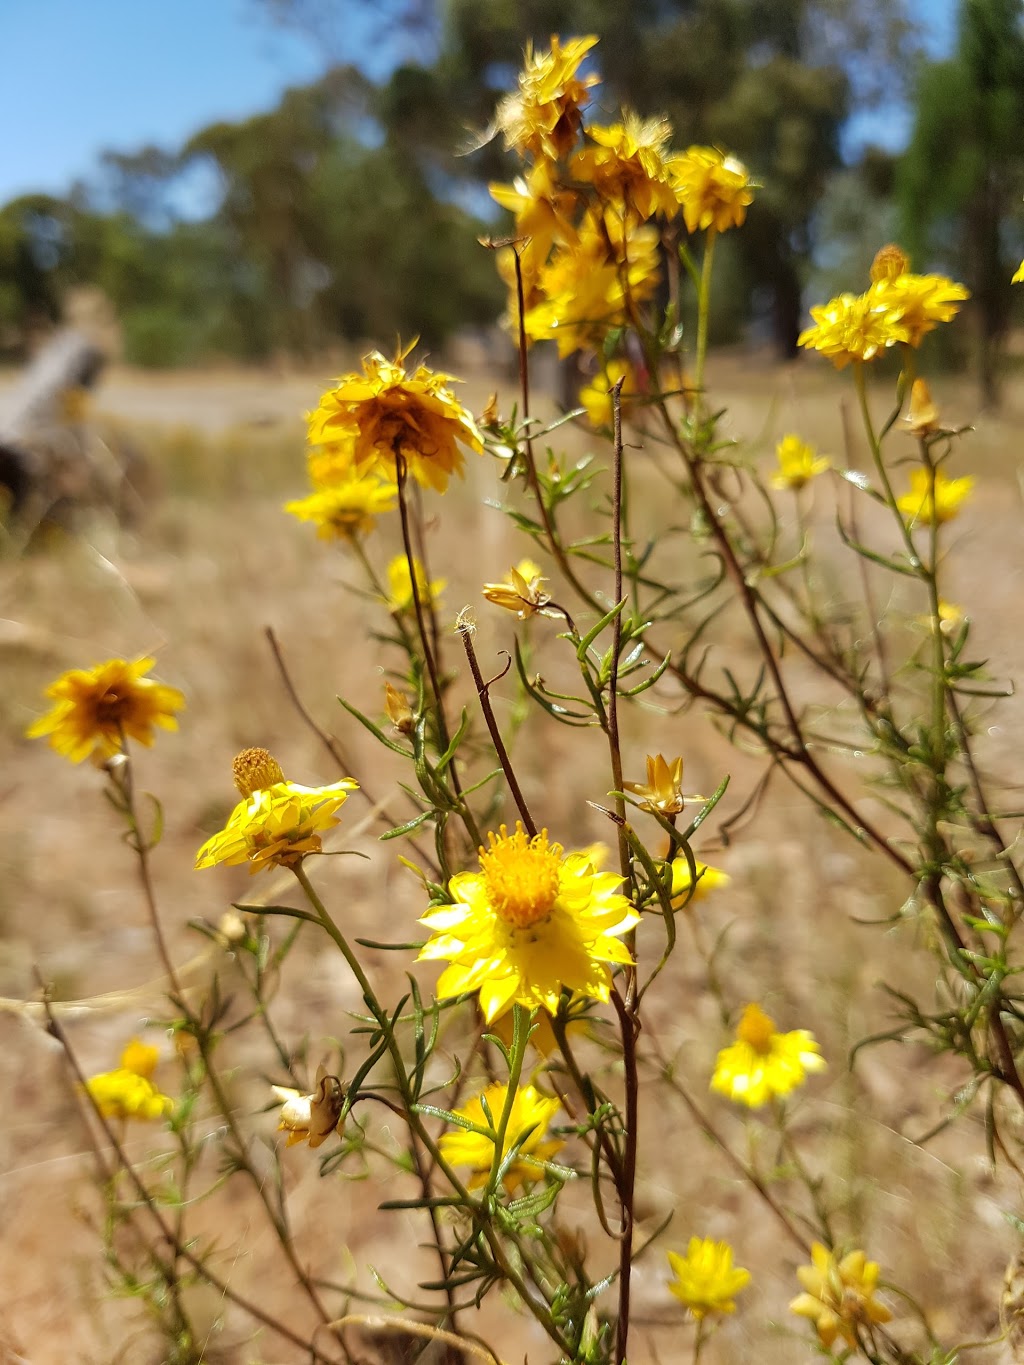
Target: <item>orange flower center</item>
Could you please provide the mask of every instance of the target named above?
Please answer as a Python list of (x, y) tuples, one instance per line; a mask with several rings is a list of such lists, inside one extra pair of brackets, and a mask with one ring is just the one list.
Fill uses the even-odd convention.
[(771, 1052), (772, 1040), (775, 1030), (774, 1021), (755, 1004), (749, 1004), (746, 1008), (737, 1030), (737, 1039), (747, 1044), (756, 1052), (766, 1056)]
[(261, 747), (250, 747), (240, 752), (233, 761), (232, 767), (234, 782), (241, 795), (247, 799), (255, 792), (272, 786), (284, 780), (284, 775), (279, 763), (267, 750)]
[(546, 918), (552, 911), (559, 892), (562, 848), (560, 844), (549, 844), (547, 832), (528, 838), (520, 825), (510, 837), (502, 824), (499, 837), (489, 834), (490, 850), (480, 850), (480, 863), (490, 903), (500, 918), (513, 928), (527, 928)]
[(124, 718), (131, 701), (130, 696), (122, 695), (115, 688), (110, 687), (96, 700), (96, 721), (99, 726), (117, 728)]

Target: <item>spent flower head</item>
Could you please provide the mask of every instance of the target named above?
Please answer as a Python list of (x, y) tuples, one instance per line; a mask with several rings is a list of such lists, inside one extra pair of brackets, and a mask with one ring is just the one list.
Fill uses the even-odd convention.
[(693, 145), (683, 153), (669, 159), (669, 169), (676, 196), (682, 208), (685, 224), (689, 232), (713, 229), (718, 232), (743, 225), (748, 206), (753, 202), (755, 185), (746, 168), (738, 159), (712, 147)]
[(855, 1346), (857, 1329), (891, 1321), (892, 1313), (874, 1298), (880, 1274), (879, 1264), (868, 1260), (863, 1250), (853, 1250), (841, 1258), (817, 1241), (811, 1248), (812, 1264), (798, 1267), (796, 1273), (804, 1291), (790, 1302), (789, 1311), (813, 1321), (822, 1345), (829, 1351), (839, 1335), (851, 1347)]
[(710, 1087), (738, 1103), (757, 1109), (773, 1097), (784, 1097), (802, 1084), (808, 1073), (824, 1070), (826, 1063), (813, 1036), (804, 1029), (782, 1034), (776, 1031), (775, 1023), (758, 1005), (751, 1003), (746, 1006), (736, 1033), (736, 1041), (719, 1052)]
[(389, 681), (385, 681), (385, 702), (384, 706), (385, 714), (397, 732), (406, 735), (410, 735), (415, 727), (415, 718), (408, 698), (404, 692), (394, 687)]
[(664, 815), (675, 815), (683, 810), (685, 799), (681, 788), (683, 779), (683, 758), (678, 756), (669, 761), (660, 754), (646, 756), (646, 781), (642, 783), (623, 781), (624, 790), (641, 798), (639, 804), (641, 809), (652, 812), (657, 811)]
[(515, 613), (520, 620), (525, 620), (538, 612), (543, 613), (551, 599), (542, 587), (547, 580), (541, 575), (540, 567), (528, 559), (524, 559), (511, 568), (507, 579), (498, 583), (484, 583), (481, 594), (490, 602)]
[(308, 787), (279, 778), (280, 767), (266, 750), (252, 749), (244, 751), (235, 761), (235, 780), (244, 798), (232, 811), (224, 827), (204, 843), (198, 852), (195, 865), (198, 870), (220, 864), (235, 865), (248, 862), (252, 873), (275, 866), (296, 867), (307, 854), (322, 852), (321, 834), (339, 824), (336, 813), (359, 784), (349, 778), (321, 787)]
[(924, 379), (918, 378), (913, 381), (908, 414), (904, 420), (908, 423), (908, 433), (918, 438), (930, 436), (941, 430), (940, 417), (938, 409), (932, 398), (928, 385)]
[(546, 830), (530, 838), (519, 824), (511, 835), (503, 824), (497, 834), (488, 834), (488, 848), (480, 850), (480, 872), (461, 872), (452, 877), (448, 889), (454, 903), (434, 908), (420, 920), (432, 933), (418, 960), (446, 960), (450, 963), (437, 982), (439, 999), (477, 990), (483, 1015), (489, 1023), (514, 1003), (555, 1013), (563, 988), (606, 1003), (609, 997), (613, 967), (633, 962), (627, 947), (618, 940), (639, 922), (639, 915), (618, 889), (623, 879), (617, 874), (597, 872), (585, 853), (565, 854), (561, 844), (550, 844)]
[(117, 657), (88, 669), (73, 669), (61, 675), (45, 691), (56, 704), (25, 731), (28, 737), (48, 737), (48, 744), (75, 764), (94, 754), (101, 761), (121, 751), (124, 741), (130, 738), (146, 746), (153, 745), (155, 728), (177, 730), (176, 712), (186, 706), (182, 692), (145, 676), (156, 663), (152, 656), (130, 661)]
[(316, 1149), (335, 1131), (344, 1104), (345, 1092), (341, 1081), (335, 1076), (328, 1074), (322, 1065), (317, 1069), (315, 1090), (306, 1095), (293, 1088), (271, 1085), (272, 1092), (282, 1106), (279, 1118), (278, 1130), (288, 1132), (287, 1147), (306, 1141), (310, 1148)]
[[(547, 1131), (553, 1117), (560, 1107), (560, 1100), (543, 1095), (530, 1084), (519, 1086), (513, 1098), (502, 1148), (502, 1157), (518, 1145), (518, 1151), (503, 1176), (504, 1189), (512, 1193), (526, 1181), (535, 1181), (544, 1175), (542, 1163), (550, 1160), (565, 1145), (561, 1139), (548, 1137)], [(468, 1189), (480, 1188), (486, 1184), (494, 1163), (495, 1140), (487, 1134), (459, 1127), (442, 1135), (439, 1141), (440, 1154), (451, 1165), (471, 1168)], [(507, 1099), (508, 1086), (496, 1081), (453, 1113), (478, 1127), (497, 1132)], [(488, 1120), (483, 1101), (492, 1116)]]
[(342, 377), (335, 387), (324, 393), (308, 420), (310, 443), (320, 445), (349, 441), (354, 473), (361, 474), (374, 470), (392, 482), (397, 481), (399, 456), (403, 459), (411, 476), (423, 485), (444, 493), (452, 473), (462, 474), (464, 462), (461, 446), (482, 453), (482, 441), (470, 411), (459, 403), (450, 387), (453, 377), (421, 365), (409, 373), (403, 364), (407, 351), (390, 360), (375, 351), (363, 358), (363, 374), (351, 373)]
[(589, 91), (600, 81), (596, 74), (578, 76), (578, 70), (587, 54), (600, 40), (592, 35), (569, 39), (563, 46), (558, 36), (553, 34), (548, 51), (535, 51), (531, 42), (525, 50), (523, 68), (518, 77), (517, 89), (502, 99), (496, 110), (490, 136), (501, 132), (506, 148), (524, 156), (564, 159), (576, 144), (582, 124), (582, 111), (590, 98)]
[(733, 1249), (727, 1241), (717, 1242), (709, 1238), (690, 1237), (686, 1256), (670, 1251), (666, 1254), (675, 1278), (667, 1283), (671, 1293), (685, 1304), (695, 1318), (699, 1320), (710, 1314), (732, 1314), (735, 1310), (735, 1296), (751, 1281), (750, 1271), (733, 1264)]
[(932, 471), (925, 468), (915, 468), (910, 473), (910, 490), (896, 500), (898, 508), (911, 525), (923, 525), (942, 524), (955, 518), (972, 493), (975, 481), (971, 476), (950, 479), (939, 470)]
[(816, 477), (831, 467), (830, 457), (817, 455), (815, 447), (805, 442), (798, 436), (791, 433), (783, 437), (776, 447), (778, 469), (772, 476), (771, 483), (777, 489), (799, 490)]

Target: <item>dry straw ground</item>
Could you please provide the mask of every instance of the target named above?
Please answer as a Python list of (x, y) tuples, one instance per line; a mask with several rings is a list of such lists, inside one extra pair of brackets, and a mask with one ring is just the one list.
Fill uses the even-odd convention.
[[(350, 590), (354, 566), (279, 509), (303, 488), (302, 415), (328, 375), (112, 376), (101, 406), (150, 443), (160, 486), (143, 522), (129, 534), (98, 520), (84, 537), (0, 566), (0, 742), (0, 997), (31, 998), (35, 966), (64, 999), (90, 999), (68, 1025), (84, 1063), (94, 1071), (112, 1064), (125, 1038), (161, 1006), (158, 983), (115, 1008), (101, 997), (159, 978), (130, 859), (90, 766), (72, 769), (22, 732), (41, 707), (41, 689), (60, 670), (120, 653), (158, 652), (160, 677), (188, 694), (181, 732), (141, 757), (138, 782), (161, 797), (168, 826), (155, 860), (163, 918), (180, 962), (207, 950), (186, 921), (218, 918), (229, 902), (254, 890), (244, 869), (192, 872), (194, 850), (231, 804), (229, 760), (245, 744), (266, 744), (300, 782), (333, 779), (325, 754), (288, 704), (262, 631), (275, 628), (298, 686), (316, 719), (335, 734), (375, 797), (400, 774), (334, 701), (339, 692), (378, 715), (387, 651), (370, 638), (377, 610)], [(777, 783), (754, 824), (729, 849), (697, 844), (732, 875), (731, 887), (698, 909), (709, 938), (729, 927), (723, 958), (732, 1000), (760, 999), (786, 1027), (812, 1027), (831, 1063), (827, 1076), (810, 1082), (796, 1122), (809, 1166), (825, 1175), (841, 1229), (917, 1295), (943, 1335), (976, 1340), (997, 1330), (999, 1290), (1018, 1237), (1004, 1221), (979, 1122), (964, 1119), (923, 1149), (910, 1141), (948, 1111), (961, 1078), (953, 1067), (935, 1069), (918, 1046), (887, 1046), (846, 1067), (848, 1043), (889, 1020), (880, 981), (906, 975), (911, 929), (859, 925), (894, 914), (905, 893), (882, 865), (816, 816), (793, 790)], [(104, 1286), (87, 1147), (56, 1045), (37, 1024), (5, 1012), (0, 1032), (0, 1361), (154, 1362), (164, 1359), (137, 1303), (114, 1300)], [(771, 1220), (669, 1097), (646, 1113), (638, 1214), (648, 1228), (675, 1206), (674, 1224), (637, 1268), (639, 1329), (631, 1365), (680, 1359), (679, 1314), (665, 1291), (664, 1246), (683, 1246), (691, 1233), (731, 1238), (755, 1282), (706, 1355), (708, 1362), (776, 1365), (812, 1357), (806, 1334), (785, 1315), (796, 1259)], [(997, 678), (1024, 676), (1019, 432), (1024, 428), (1024, 388), (1012, 389), (999, 417), (979, 416), (965, 381), (934, 383), (945, 416), (977, 423), (956, 470), (979, 475), (979, 489), (952, 536), (949, 595), (970, 609), (977, 648)], [(414, 1216), (374, 1214), (380, 1191), (370, 1182), (320, 1182), (307, 1148), (284, 1157), (297, 1241), (308, 1261), (333, 1280), (367, 1285), (369, 1263), (409, 1290), (423, 1266)], [(722, 356), (711, 365), (710, 386), (728, 409), (727, 429), (764, 460), (790, 429), (838, 453), (842, 377), (809, 362), (787, 370)], [(518, 736), (515, 755), (533, 806), (568, 845), (607, 836), (586, 798), (602, 799), (610, 784), (587, 733), (561, 729), (538, 713)], [(472, 458), (467, 479), (442, 502), (430, 546), (434, 573), (446, 576), (449, 618), (522, 552), (503, 516), (481, 500), (498, 494), (492, 467)], [(417, 884), (396, 864), (395, 845), (376, 846), (366, 803), (347, 807), (347, 834), (373, 860), (321, 859), (316, 879), (347, 926), (374, 938), (406, 938), (420, 906)], [(216, 1238), (218, 1271), (295, 1321), (303, 1319), (278, 1255), (242, 1182), (233, 1181), (197, 1217)], [(673, 1057), (700, 1095), (724, 1032), (694, 956), (684, 947), (654, 993), (646, 1040)], [(643, 709), (626, 713), (627, 773), (641, 774), (646, 750), (685, 754), (688, 788), (709, 792), (728, 771), (735, 784), (721, 811), (739, 804), (757, 764), (734, 751), (706, 719)], [(290, 1045), (310, 1033), (312, 1066), (358, 1000), (339, 958), (311, 937), (289, 960), (276, 1003), (278, 1029)], [(277, 1079), (265, 1050), (230, 1043), (234, 1101), (254, 1133), (273, 1139), (266, 1082)], [(1024, 737), (1019, 697), (994, 714), (981, 756), (1018, 807)], [(209, 1360), (298, 1360), (229, 1312)], [(494, 1305), (505, 1360), (547, 1358), (528, 1322)], [(647, 455), (634, 451), (651, 535), (683, 515), (656, 497)], [(479, 607), (481, 659), (510, 643), (511, 625)], [(368, 965), (393, 999), (407, 960), (371, 952)], [(471, 371), (467, 393), (477, 411), (497, 381), (510, 407), (514, 385)], [(740, 1151), (755, 1140), (723, 1103), (714, 1110)], [(129, 1135), (129, 1150), (143, 1160), (153, 1136), (141, 1127)], [(224, 1306), (197, 1289), (197, 1311), (215, 1322)], [(217, 969), (229, 985), (232, 962), (205, 960), (199, 979)], [(395, 530), (385, 529), (372, 554), (397, 549)], [(762, 1128), (757, 1157), (770, 1168), (773, 1144)], [(828, 536), (829, 517), (820, 494), (819, 534)], [(589, 438), (570, 431), (565, 440), (581, 452)], [(563, 1196), (565, 1218), (587, 1199)]]

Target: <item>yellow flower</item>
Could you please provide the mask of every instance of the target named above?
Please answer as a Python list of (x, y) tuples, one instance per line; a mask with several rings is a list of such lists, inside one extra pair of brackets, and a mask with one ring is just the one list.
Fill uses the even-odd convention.
[(804, 330), (798, 338), (798, 345), (817, 350), (831, 359), (838, 370), (853, 361), (869, 361), (892, 345), (910, 341), (909, 329), (898, 312), (889, 307), (874, 286), (864, 295), (841, 294), (823, 305), (813, 306), (810, 311), (815, 324)]
[(951, 321), (958, 311), (960, 302), (970, 297), (969, 291), (962, 285), (942, 275), (920, 275), (904, 272), (890, 279), (883, 279), (872, 286), (869, 294), (886, 308), (907, 332), (907, 342), (914, 347), (919, 346), (924, 336), (939, 324)]
[(335, 1131), (343, 1107), (345, 1096), (344, 1088), (337, 1077), (328, 1074), (322, 1065), (317, 1069), (315, 1091), (305, 1095), (293, 1088), (272, 1085), (271, 1089), (278, 1100), (282, 1102), (278, 1131), (286, 1131), (288, 1135), (286, 1145), (290, 1146), (306, 1141), (315, 1150)]
[(775, 1096), (785, 1096), (803, 1083), (807, 1073), (824, 1070), (826, 1064), (812, 1035), (804, 1029), (782, 1034), (775, 1032), (775, 1022), (755, 1004), (748, 1004), (737, 1029), (736, 1042), (719, 1052), (710, 1087), (737, 1102), (756, 1109)]
[[(562, 1140), (545, 1136), (551, 1120), (560, 1107), (560, 1100), (543, 1095), (531, 1085), (519, 1086), (514, 1096), (502, 1148), (502, 1157), (522, 1140), (517, 1155), (505, 1173), (502, 1185), (511, 1193), (525, 1182), (543, 1178), (542, 1163), (548, 1161), (565, 1145)], [(507, 1096), (507, 1085), (496, 1081), (453, 1113), (495, 1135), (459, 1128), (441, 1135), (438, 1148), (446, 1162), (453, 1166), (466, 1166), (473, 1170), (467, 1187), (474, 1190), (487, 1184), (494, 1161), (495, 1139)], [(482, 1102), (486, 1100), (491, 1118), (487, 1117)]]
[(754, 186), (744, 165), (735, 158), (711, 147), (691, 146), (686, 152), (669, 159), (669, 168), (677, 198), (682, 207), (687, 230), (691, 233), (709, 229), (724, 231), (733, 226), (740, 227), (744, 221), (747, 207), (752, 203)]
[(747, 1285), (751, 1278), (750, 1272), (744, 1268), (733, 1265), (733, 1249), (727, 1241), (716, 1242), (709, 1238), (690, 1237), (686, 1256), (670, 1251), (666, 1254), (676, 1279), (667, 1283), (671, 1293), (683, 1302), (698, 1321), (709, 1314), (732, 1314), (735, 1310), (734, 1296)]
[(613, 426), (614, 414), (611, 390), (619, 380), (623, 381), (620, 393), (620, 402), (623, 419), (631, 405), (630, 400), (647, 392), (646, 377), (628, 360), (614, 358), (608, 361), (603, 371), (588, 385), (581, 390), (579, 397), (580, 405), (584, 407), (592, 425), (598, 428)]
[(86, 1089), (104, 1118), (158, 1120), (173, 1107), (173, 1101), (157, 1089), (150, 1081), (159, 1057), (158, 1049), (134, 1037), (126, 1046), (122, 1054), (120, 1067), (109, 1072), (98, 1074), (87, 1079)]
[(926, 381), (918, 377), (912, 384), (909, 411), (905, 420), (909, 426), (909, 433), (916, 437), (922, 437), (933, 434), (939, 430), (940, 421), (938, 409), (933, 401)]
[[(388, 586), (387, 606), (394, 615), (414, 610), (413, 579), (408, 560), (403, 553), (390, 560), (387, 568)], [(414, 562), (416, 593), (423, 607), (427, 607), (438, 601), (446, 585), (447, 580), (441, 579), (428, 582), (423, 566), (417, 558)]]
[(1011, 278), (1011, 283), (1020, 283), (1024, 282), (1024, 260), (1021, 264)]
[(488, 188), (492, 197), (500, 206), (515, 214), (515, 236), (528, 240), (536, 259), (545, 260), (555, 239), (570, 239), (574, 234), (572, 219), (576, 196), (557, 185), (553, 163), (545, 159), (537, 161), (524, 175), (509, 183), (492, 182)]
[(478, 990), (484, 1017), (489, 1023), (514, 1003), (555, 1013), (562, 988), (605, 1002), (609, 997), (612, 975), (609, 964), (630, 964), (633, 958), (618, 938), (636, 925), (640, 918), (625, 896), (617, 892), (622, 880), (617, 874), (596, 872), (585, 854), (564, 854), (561, 844), (550, 844), (545, 830), (530, 839), (519, 824), (511, 836), (503, 824), (498, 835), (488, 834), (489, 848), (480, 850), (480, 871), (455, 874), (449, 888), (454, 903), (433, 909), (420, 921), (433, 932), (418, 960), (449, 960), (436, 988), (440, 999)]
[(789, 1306), (791, 1312), (814, 1322), (821, 1343), (829, 1350), (839, 1335), (851, 1346), (856, 1346), (856, 1329), (890, 1321), (892, 1313), (874, 1298), (880, 1272), (879, 1264), (867, 1260), (864, 1251), (854, 1250), (840, 1259), (819, 1242), (811, 1247), (812, 1264), (798, 1267), (797, 1276), (805, 1291), (792, 1300)]
[(949, 479), (940, 471), (934, 472), (934, 491), (932, 487), (932, 471), (918, 467), (910, 472), (911, 491), (897, 499), (897, 507), (911, 524), (926, 525), (941, 524), (951, 520), (957, 516), (963, 503), (971, 496), (975, 480), (971, 476)]
[(636, 304), (649, 297), (657, 285), (660, 272), (657, 230), (623, 221), (621, 216), (608, 209), (603, 215), (587, 211), (574, 238), (556, 247), (550, 260), (537, 270), (533, 293), (523, 321), (529, 341), (554, 339), (563, 358), (581, 347), (599, 348), (609, 330), (627, 321), (627, 299)]
[(683, 757), (676, 757), (670, 763), (661, 755), (646, 755), (646, 783), (623, 782), (624, 790), (640, 797), (640, 808), (651, 812), (658, 811), (665, 815), (677, 814), (683, 810), (685, 800), (681, 788), (683, 777)]
[(622, 123), (609, 126), (589, 125), (587, 135), (596, 146), (584, 148), (573, 157), (570, 167), (571, 173), (577, 180), (591, 184), (599, 197), (622, 212), (624, 208), (632, 209), (644, 221), (659, 212), (669, 217), (679, 212), (679, 204), (669, 173), (665, 152), (672, 131), (669, 122), (662, 118), (644, 120), (631, 111), (625, 111)]
[(46, 695), (56, 701), (52, 709), (28, 728), (27, 737), (49, 736), (50, 746), (76, 764), (93, 753), (105, 759), (121, 751), (123, 740), (133, 739), (148, 747), (154, 742), (154, 727), (177, 730), (176, 712), (186, 705), (182, 692), (145, 677), (156, 661), (148, 656), (131, 662), (116, 657), (89, 669), (69, 670), (47, 687)]
[[(279, 766), (265, 750), (245, 750), (235, 762), (236, 782), (244, 798), (232, 811), (223, 829), (205, 842), (198, 852), (195, 867), (199, 869), (221, 864), (232, 865), (250, 862), (252, 874), (272, 866), (294, 867), (308, 854), (322, 852), (321, 833), (340, 824), (335, 814), (359, 784), (348, 778), (323, 787), (308, 787), (284, 780)], [(262, 766), (253, 756), (265, 755)]]
[(283, 509), (301, 520), (315, 523), (319, 538), (353, 540), (373, 530), (376, 515), (392, 510), (397, 491), (395, 484), (383, 482), (374, 475), (362, 476), (350, 474), (348, 478), (321, 488), (303, 499), (286, 503)]
[(814, 447), (804, 442), (796, 434), (787, 434), (777, 446), (776, 451), (779, 469), (772, 476), (771, 483), (777, 489), (800, 490), (811, 480), (831, 467), (830, 457), (817, 455)]
[(464, 462), (460, 443), (479, 453), (484, 448), (471, 413), (459, 403), (449, 387), (453, 377), (421, 366), (409, 375), (403, 365), (404, 354), (391, 361), (375, 351), (363, 359), (363, 374), (351, 373), (342, 377), (336, 386), (324, 393), (316, 410), (309, 417), (309, 441), (316, 446), (351, 438), (352, 466), (357, 474), (376, 469), (393, 482), (397, 480), (397, 456), (403, 457), (412, 476), (423, 485), (443, 493), (453, 472), (461, 475)]
[(536, 53), (530, 43), (526, 49), (523, 69), (518, 78), (518, 89), (501, 100), (495, 114), (493, 130), (503, 134), (505, 146), (523, 156), (563, 158), (570, 152), (577, 139), (582, 122), (582, 109), (589, 101), (589, 90), (600, 81), (594, 73), (579, 79), (576, 73), (585, 56), (598, 42), (596, 35), (570, 39), (563, 48), (557, 36), (552, 36), (550, 51)]
[(551, 599), (541, 586), (547, 581), (542, 576), (539, 566), (529, 559), (525, 559), (510, 569), (509, 579), (498, 583), (484, 583), (482, 590), (483, 596), (492, 603), (514, 612), (520, 620), (525, 620), (537, 612), (542, 612)]
[(691, 897), (690, 893), (691, 882), (690, 867), (685, 857), (677, 856), (672, 862), (671, 903), (674, 909), (684, 909), (703, 899), (717, 889), (728, 884), (730, 880), (729, 874), (719, 869), (695, 860), (697, 880)]

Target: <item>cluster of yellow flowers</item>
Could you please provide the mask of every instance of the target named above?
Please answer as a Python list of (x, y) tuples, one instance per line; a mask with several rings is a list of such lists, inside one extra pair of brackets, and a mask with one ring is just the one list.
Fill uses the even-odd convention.
[[(598, 78), (593, 72), (581, 78), (578, 70), (598, 40), (592, 35), (562, 43), (554, 37), (547, 53), (529, 50), (518, 88), (500, 104), (493, 128), (526, 163), (524, 173), (510, 182), (490, 185), (492, 197), (515, 216), (516, 259), (504, 256), (498, 265), (510, 289), (509, 321), (514, 333), (519, 327), (519, 289), (523, 295), (523, 327), (527, 342), (555, 339), (561, 356), (582, 348), (598, 353), (613, 329), (638, 325), (642, 306), (655, 295), (661, 275), (661, 224), (681, 217), (688, 233), (715, 234), (742, 224), (755, 187), (742, 163), (714, 147), (694, 146), (682, 153), (671, 150), (672, 127), (663, 117), (646, 120), (625, 109), (619, 123), (585, 123), (584, 111)], [(609, 386), (623, 378), (624, 392), (634, 397), (649, 392), (650, 380), (635, 358), (603, 356), (604, 373), (583, 401), (596, 425), (610, 422)]]
[(152, 1078), (159, 1060), (159, 1050), (134, 1037), (123, 1050), (118, 1067), (111, 1071), (97, 1074), (87, 1079), (85, 1089), (103, 1118), (120, 1120), (135, 1119), (152, 1121), (161, 1119), (173, 1109), (173, 1101), (153, 1084)]

